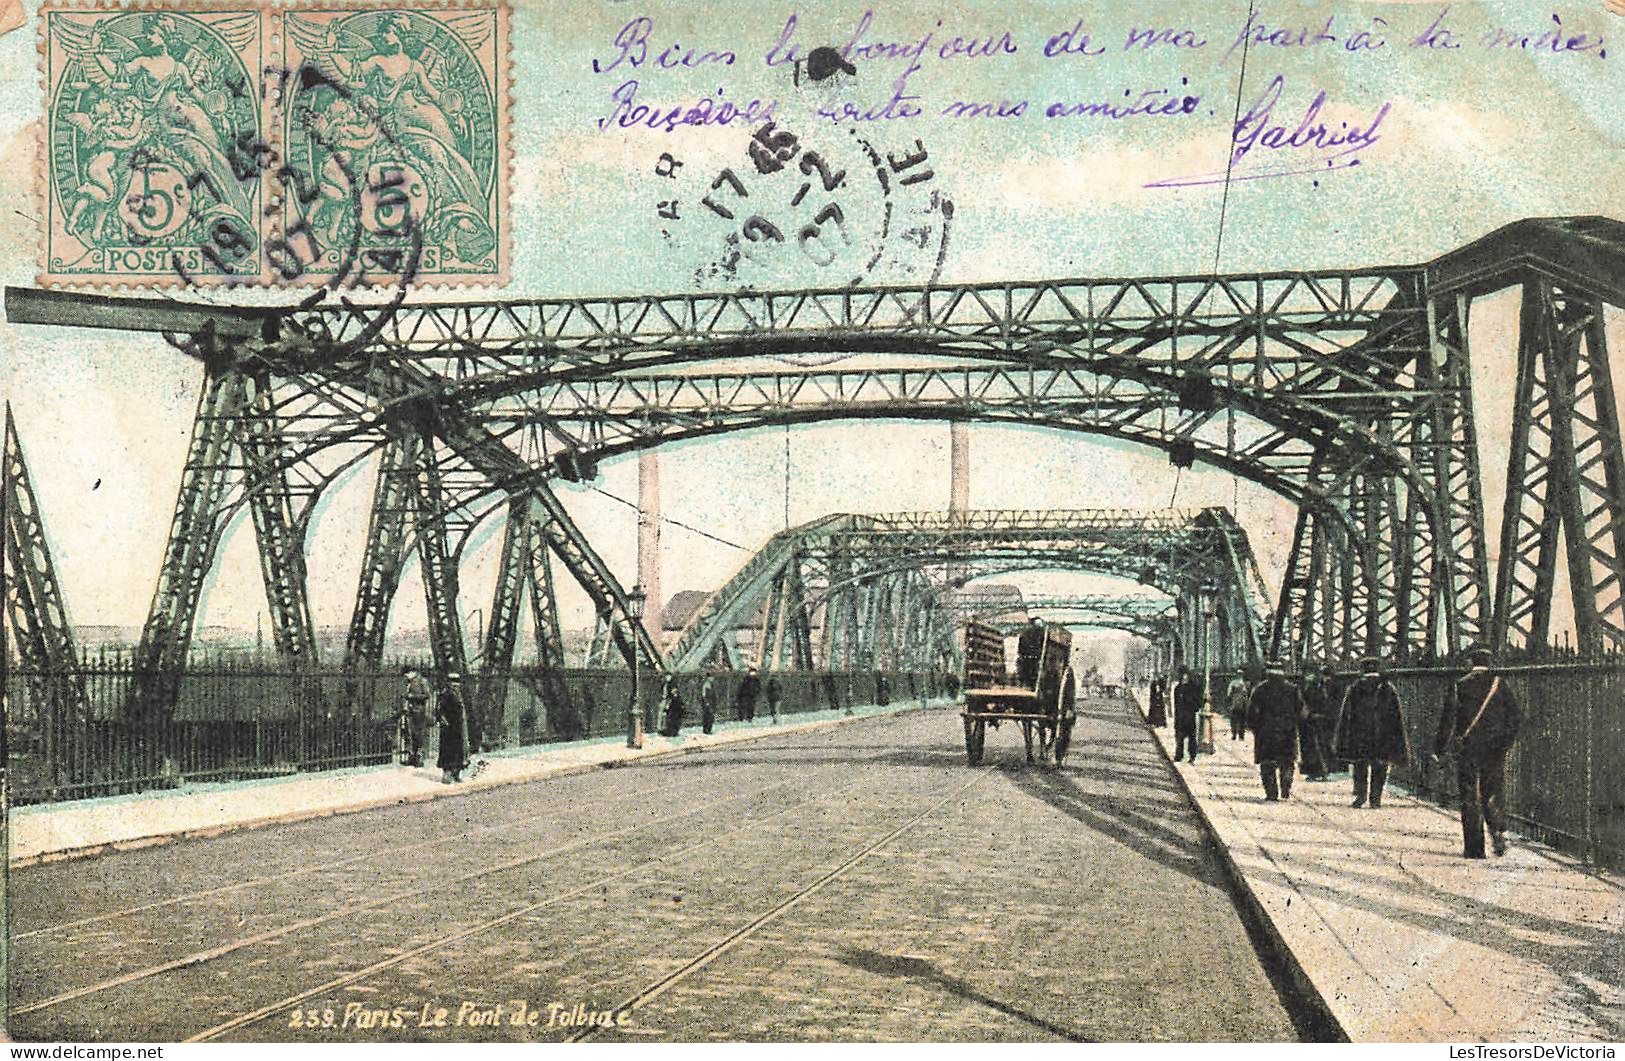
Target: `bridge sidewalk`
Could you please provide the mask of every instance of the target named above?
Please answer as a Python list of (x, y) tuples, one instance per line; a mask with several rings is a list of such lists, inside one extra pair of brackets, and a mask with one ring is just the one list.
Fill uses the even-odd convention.
[[(1584, 866), (1569, 857), (1515, 836), (1505, 858), (1469, 861), (1460, 857), (1460, 822), (1453, 813), (1390, 789), (1380, 810), (1351, 808), (1352, 788), (1347, 773), (1320, 784), (1297, 779), (1290, 802), (1265, 803), (1249, 740), (1230, 741), (1227, 721), (1217, 718), (1216, 754), (1174, 765), (1267, 939), (1276, 947), (1290, 974), (1350, 1040), (1358, 1042), (1588, 1041), (1625, 1039), (1625, 881)], [(1154, 736), (1171, 760), (1172, 729), (1153, 729)]]
[[(434, 799), (723, 746), (766, 736), (824, 728), (853, 719), (922, 709), (921, 701), (905, 701), (885, 707), (862, 706), (849, 715), (829, 710), (784, 716), (777, 725), (764, 716), (748, 723), (719, 723), (711, 735), (701, 733), (697, 724), (672, 740), (648, 733), (640, 750), (629, 749), (617, 738), (499, 751), (475, 756), (488, 762), (477, 778), (465, 771), (463, 783), (444, 785), (437, 769), (389, 765), (294, 775), (262, 780), (190, 786), (160, 792), (12, 808), (10, 820), (10, 859), (12, 866), (92, 855), (107, 851)], [(934, 700), (923, 706), (942, 706), (947, 700)]]

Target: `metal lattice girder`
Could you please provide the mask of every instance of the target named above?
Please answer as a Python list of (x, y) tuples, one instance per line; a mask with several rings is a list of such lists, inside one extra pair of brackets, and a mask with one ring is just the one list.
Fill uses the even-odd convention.
[(457, 568), (452, 562), (444, 525), (440, 518), (443, 511), (441, 471), (432, 440), (426, 439), (418, 449), (415, 476), (415, 496), (418, 507), (417, 533), (419, 558), (427, 608), (430, 643), (436, 667), (442, 673), (467, 673), (467, 663), (459, 610), (459, 584)]
[(28, 676), (36, 703), (83, 711), (87, 701), (72, 627), (69, 622), (40, 511), (9, 403), (6, 407), (3, 476), (0, 482), (0, 502), (4, 506), (6, 616), (10, 623), (10, 643)]
[[(1356, 472), (1402, 477), (1409, 570), (1394, 551), (1393, 608), (1366, 594), (1408, 627), (1385, 632), (1394, 643), (1452, 647), (1482, 627), (1488, 593), (1465, 336), (1465, 305), (1476, 297), (1530, 279), (1557, 284), (1572, 298), (1620, 305), (1625, 260), (1625, 224), (1600, 217), (1522, 221), (1424, 265), (1274, 273), (610, 298), (260, 308), (180, 305), (162, 299), (125, 299), (7, 290), (10, 319), (180, 333), (235, 347), (254, 344), (259, 367), (293, 383), (297, 397), (322, 394), (330, 407), (327, 425), (291, 441), (290, 466), (320, 447), (376, 430), (382, 414), (345, 405), (380, 396), (368, 381), (371, 366), (387, 367), (392, 401), (413, 396), (438, 403), (457, 450), (467, 457), (471, 438), (512, 446), (537, 439), (559, 450), (516, 468), (485, 453), (470, 463), (490, 492), (503, 496), (562, 470), (591, 466), (594, 451), (650, 444), (615, 426), (598, 438), (562, 406), (545, 416), (546, 389), (700, 362), (775, 355), (862, 353), (913, 359), (914, 371), (958, 371), (960, 367), (1070, 373), (1078, 394), (1032, 404), (1028, 422), (1073, 424), (1083, 394), (1123, 412), (1132, 404), (1176, 418), (1155, 432), (1138, 420), (1130, 433), (1164, 445), (1175, 458), (1213, 460), (1243, 475), (1275, 463), (1297, 467), (1275, 479), (1296, 487), (1298, 503), (1335, 509)], [(814, 409), (757, 412), (757, 422), (883, 414), (881, 405), (836, 397)], [(997, 419), (996, 400), (963, 408), (922, 401), (911, 415)], [(1324, 616), (1361, 626), (1350, 591), (1333, 586)], [(753, 423), (722, 408), (711, 425), (695, 410), (686, 432), (733, 430)], [(587, 588), (620, 625), (620, 601), (612, 581)], [(653, 425), (667, 416), (657, 399), (624, 418)], [(1316, 494), (1308, 469), (1322, 460), (1330, 489)], [(1268, 427), (1247, 439), (1238, 415)], [(1385, 419), (1389, 438), (1373, 438)], [(1347, 632), (1320, 636), (1348, 643)]]
[(276, 460), (283, 441), (269, 375), (243, 376), (244, 399), (236, 433), (246, 471), (246, 488), (252, 510), (275, 647), (281, 660), (296, 667), (314, 665), (317, 661), (316, 635), (309, 602), (304, 545), (304, 523), (300, 518), (286, 472)]
[(522, 598), (529, 593), (542, 695), (550, 717), (561, 717), (570, 707), (568, 688), (562, 673), (566, 665), (553, 588), (551, 569), (546, 543), (531, 527), (532, 498), (528, 494), (515, 497), (509, 503), (481, 666), (480, 697), (485, 723), (494, 730), (500, 730), (504, 723), (508, 679), (516, 647)]
[(381, 663), (389, 609), (397, 589), (407, 553), (408, 525), (418, 502), (415, 477), (423, 441), (420, 433), (407, 427), (398, 427), (381, 450), (360, 577), (347, 643), (346, 667), (362, 672), (376, 670)]
[(159, 578), (143, 633), (133, 657), (135, 675), (128, 698), (126, 712), (133, 717), (165, 717), (173, 705), (179, 672), (185, 664), (203, 585), (210, 571), (224, 521), (220, 518), (236, 445), (236, 430), (245, 397), (243, 376), (233, 370), (209, 371), (204, 379)]
[(1177, 615), (1172, 599), (1091, 594), (1026, 597), (1018, 608), (1011, 609), (1005, 601), (989, 601), (985, 612), (968, 589), (951, 603), (950, 610), (967, 618), (976, 616), (1012, 631), (1024, 623), (1029, 614), (1038, 614), (1048, 622), (1070, 627), (1115, 630), (1130, 633), (1150, 641), (1167, 639), (1174, 635)]
[(1544, 644), (1550, 635), (1560, 538), (1574, 602), (1577, 640), (1584, 651), (1625, 647), (1625, 484), (1625, 468), (1600, 303), (1572, 296), (1551, 284), (1532, 281), (1525, 285), (1521, 309), (1515, 407), (1495, 604), (1495, 638), (1529, 645)]
[[(1417, 551), (1410, 569), (1422, 584), (1411, 586), (1409, 599), (1427, 603), (1426, 620), (1430, 634), (1443, 626), (1444, 645), (1448, 650), (1488, 636), (1491, 622), (1491, 595), (1478, 440), (1473, 403), (1472, 365), (1468, 347), (1469, 296), (1459, 288), (1452, 292), (1439, 291), (1428, 304), (1432, 354), (1423, 364), (1424, 372), (1431, 372), (1438, 388), (1456, 393), (1456, 401), (1438, 403), (1416, 442), (1416, 461), (1422, 464), (1431, 453), (1434, 480), (1440, 496), (1448, 500), (1437, 511), (1442, 533), (1437, 543), (1422, 533), (1412, 532), (1405, 538)], [(1412, 497), (1407, 515), (1414, 531), (1420, 531), (1424, 521), (1419, 511), (1426, 498)], [(1444, 549), (1458, 560), (1447, 568), (1431, 563), (1430, 550)], [(1431, 572), (1448, 572), (1451, 578), (1443, 583), (1428, 577)]]
[[(1197, 512), (1103, 510), (906, 513), (873, 516), (833, 515), (778, 534), (705, 602), (670, 650), (673, 668), (694, 669), (711, 656), (715, 646), (751, 619), (768, 632), (783, 627), (782, 588), (792, 572), (806, 584), (804, 615), (823, 606), (825, 644), (807, 656), (860, 669), (877, 666), (929, 665), (945, 655), (952, 658), (947, 624), (936, 638), (926, 637), (925, 615), (954, 607), (947, 590), (967, 580), (1023, 569), (1065, 569), (1090, 571), (1142, 581), (1181, 598), (1204, 592), (1214, 594), (1231, 615), (1249, 617), (1238, 624), (1251, 659), (1260, 653), (1266, 628), (1265, 591), (1244, 532), (1222, 509)], [(773, 666), (772, 640), (762, 637), (764, 666)]]

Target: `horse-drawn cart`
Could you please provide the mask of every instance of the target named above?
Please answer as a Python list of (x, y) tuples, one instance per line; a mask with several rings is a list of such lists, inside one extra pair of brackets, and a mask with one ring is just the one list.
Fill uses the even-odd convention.
[(965, 706), (962, 712), (968, 761), (974, 767), (982, 762), (987, 727), (1006, 721), (1020, 723), (1028, 762), (1059, 766), (1068, 752), (1075, 718), (1075, 681), (1070, 665), (1071, 634), (1063, 628), (1045, 626), (1036, 622), (1022, 630), (1018, 638), (1018, 669), (1013, 685), (1005, 667), (1004, 636), (996, 628), (973, 620), (965, 626)]

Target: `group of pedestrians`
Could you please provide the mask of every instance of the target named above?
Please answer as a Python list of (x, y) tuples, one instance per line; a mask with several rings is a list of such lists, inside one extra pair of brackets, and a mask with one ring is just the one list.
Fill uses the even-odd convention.
[[(1271, 663), (1256, 686), (1237, 676), (1226, 689), (1224, 703), (1230, 714), (1232, 740), (1242, 739), (1250, 729), (1265, 801), (1289, 800), (1299, 765), (1306, 777), (1322, 781), (1344, 761), (1352, 766), (1353, 808), (1381, 808), (1390, 769), (1411, 762), (1413, 755), (1399, 693), (1374, 656), (1360, 660), (1360, 673), (1337, 702), (1324, 667), (1312, 670), (1301, 685), (1291, 680), (1279, 664)], [(1497, 856), (1506, 852), (1504, 798), (1506, 761), (1522, 719), (1513, 691), (1490, 669), (1491, 652), (1477, 645), (1467, 653), (1470, 671), (1450, 686), (1429, 760), (1454, 752), (1465, 858), (1485, 858), (1485, 828)], [(1175, 761), (1195, 761), (1197, 716), (1204, 698), (1202, 678), (1184, 669), (1173, 693), (1175, 721)], [(1167, 726), (1167, 687), (1161, 676), (1152, 679), (1147, 722), (1156, 727)]]
[(438, 752), (436, 765), (442, 772), (442, 782), (447, 784), (460, 783), (462, 771), (469, 766), (466, 714), (461, 692), (461, 674), (449, 671), (440, 684), (440, 691), (435, 695), (429, 678), (415, 666), (406, 669), (400, 723), (402, 751), (405, 765), (419, 767), (423, 765), (422, 758), (429, 716), (429, 701), (433, 695), (435, 704), (433, 716), (438, 728)]

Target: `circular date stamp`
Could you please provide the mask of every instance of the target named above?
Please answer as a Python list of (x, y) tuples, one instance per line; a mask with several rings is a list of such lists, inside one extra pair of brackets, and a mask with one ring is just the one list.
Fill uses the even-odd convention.
[(929, 150), (918, 138), (878, 145), (851, 128), (807, 134), (771, 119), (754, 128), (731, 163), (707, 169), (666, 150), (651, 165), (655, 194), (651, 219), (668, 245), (695, 256), (693, 280), (700, 287), (761, 289), (932, 283), (938, 278), (948, 250), (955, 205), (939, 188)]

